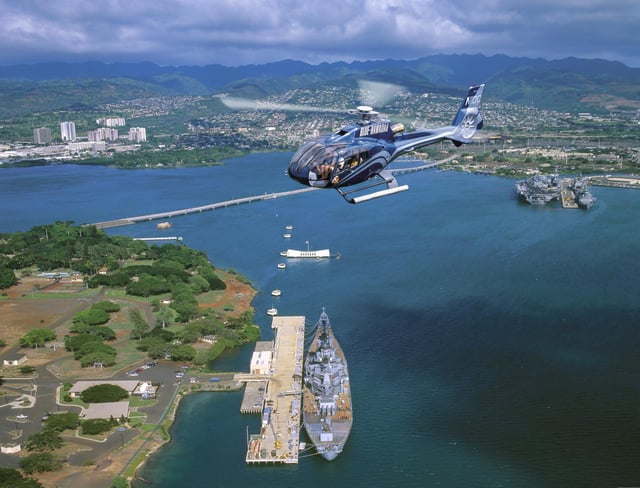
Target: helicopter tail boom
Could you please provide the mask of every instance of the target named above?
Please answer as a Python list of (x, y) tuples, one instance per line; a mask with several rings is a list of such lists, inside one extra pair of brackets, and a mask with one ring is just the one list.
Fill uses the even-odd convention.
[(398, 135), (395, 138), (395, 151), (392, 153), (394, 158), (404, 153), (445, 140), (450, 140), (457, 146), (464, 144), (471, 143), (475, 132), (483, 126), (483, 120), (479, 110), (480, 102), (485, 84), (470, 86), (468, 92), (456, 114), (451, 125), (434, 129), (424, 129)]

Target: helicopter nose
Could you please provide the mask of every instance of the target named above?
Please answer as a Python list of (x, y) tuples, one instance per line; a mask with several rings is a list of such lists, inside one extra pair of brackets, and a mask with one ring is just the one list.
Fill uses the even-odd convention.
[(304, 166), (305, 167), (299, 167), (293, 163), (289, 165), (288, 171), (289, 177), (305, 185), (309, 186), (309, 171), (308, 167)]

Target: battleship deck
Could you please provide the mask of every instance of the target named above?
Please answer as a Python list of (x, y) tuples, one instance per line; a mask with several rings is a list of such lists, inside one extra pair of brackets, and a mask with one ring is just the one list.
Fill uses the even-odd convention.
[[(265, 371), (253, 367), (249, 374), (236, 375), (236, 379), (247, 383), (242, 405), (245, 412), (252, 413), (258, 410), (257, 405), (262, 401), (259, 411), (262, 415), (262, 423), (260, 432), (249, 435), (246, 458), (246, 463), (276, 463), (297, 464), (298, 460), (302, 391), (302, 375), (304, 348), (305, 316), (277, 316), (272, 318), (272, 329), (274, 329), (274, 339), (269, 354), (263, 349), (260, 353), (270, 357), (270, 367)], [(256, 352), (260, 346), (256, 345)]]
[(574, 180), (571, 178), (562, 178), (560, 181), (560, 191), (562, 207), (575, 209), (579, 208), (576, 195), (572, 187)]

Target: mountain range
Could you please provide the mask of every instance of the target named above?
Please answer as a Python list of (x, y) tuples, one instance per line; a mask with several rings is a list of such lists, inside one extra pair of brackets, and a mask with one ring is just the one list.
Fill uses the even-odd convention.
[(561, 111), (579, 112), (630, 111), (636, 113), (640, 108), (640, 69), (628, 67), (622, 63), (598, 59), (567, 58), (558, 60), (533, 59), (500, 55), (488, 56), (478, 55), (435, 55), (413, 60), (387, 60), (325, 63), (314, 65), (299, 61), (288, 60), (272, 63), (234, 67), (219, 65), (193, 66), (162, 66), (148, 62), (134, 63), (111, 63), (95, 62), (73, 63), (47, 63), (0, 66), (0, 117), (27, 115), (35, 111), (85, 105), (89, 106), (112, 101), (152, 96), (207, 95), (223, 91), (240, 96), (261, 97), (280, 93), (290, 89), (316, 87), (329, 84), (351, 86), (359, 79), (396, 83), (416, 92), (438, 91), (444, 93), (459, 94), (460, 89), (475, 83), (488, 83), (487, 95), (505, 101)]

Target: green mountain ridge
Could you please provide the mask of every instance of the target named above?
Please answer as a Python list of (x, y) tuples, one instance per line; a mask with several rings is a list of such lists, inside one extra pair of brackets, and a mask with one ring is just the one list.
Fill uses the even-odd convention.
[(359, 79), (396, 83), (418, 93), (436, 89), (443, 93), (459, 93), (460, 89), (475, 83), (488, 83), (487, 95), (514, 103), (561, 111), (575, 112), (636, 111), (640, 106), (640, 69), (627, 67), (622, 63), (598, 59), (569, 58), (550, 61), (542, 59), (514, 58), (503, 55), (436, 55), (413, 60), (390, 60), (325, 63), (316, 65), (290, 60), (264, 64), (233, 67), (219, 65), (197, 66), (161, 66), (151, 63), (45, 63), (29, 65), (0, 66), (0, 118), (18, 117), (40, 112), (62, 110), (80, 104), (90, 108), (110, 102), (162, 96), (193, 96), (227, 92), (234, 95), (258, 98), (283, 93), (289, 90), (322, 86), (351, 86)]

